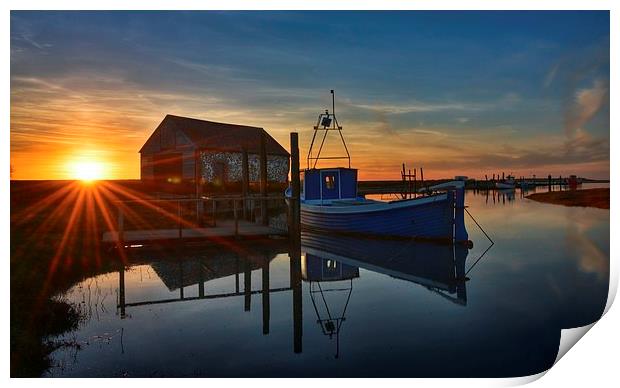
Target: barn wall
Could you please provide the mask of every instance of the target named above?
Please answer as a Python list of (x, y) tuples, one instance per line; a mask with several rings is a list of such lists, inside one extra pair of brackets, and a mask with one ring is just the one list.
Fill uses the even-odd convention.
[[(237, 152), (202, 151), (200, 154), (201, 178), (206, 182), (213, 183), (219, 174), (223, 173), (225, 177), (225, 182), (241, 182), (242, 178), (242, 153)], [(268, 182), (286, 183), (288, 178), (289, 164), (289, 159), (287, 156), (275, 155), (267, 155), (267, 172)], [(260, 158), (258, 154), (248, 154), (249, 176), (250, 182), (260, 182)]]
[(154, 179), (153, 160), (152, 156), (148, 155), (141, 155), (141, 178), (142, 180), (146, 179), (150, 180)]
[(188, 151), (183, 151), (183, 180), (195, 180), (195, 162), (194, 153), (193, 149)]

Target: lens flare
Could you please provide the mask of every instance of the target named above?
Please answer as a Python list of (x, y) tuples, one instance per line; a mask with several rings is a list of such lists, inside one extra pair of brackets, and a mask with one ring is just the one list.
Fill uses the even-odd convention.
[(95, 161), (77, 161), (70, 164), (70, 168), (71, 176), (76, 179), (86, 182), (90, 182), (96, 180), (103, 179), (105, 171), (105, 167), (103, 163)]

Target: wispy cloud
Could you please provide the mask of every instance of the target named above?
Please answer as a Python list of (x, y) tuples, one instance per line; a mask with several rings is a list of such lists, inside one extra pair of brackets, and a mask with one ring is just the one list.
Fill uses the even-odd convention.
[(480, 111), (488, 108), (488, 106), (483, 104), (473, 104), (453, 102), (436, 103), (412, 102), (407, 104), (350, 104), (354, 107), (368, 110), (376, 112), (381, 112), (391, 114), (401, 114), (425, 112), (463, 111)]
[(608, 84), (600, 79), (596, 79), (591, 87), (587, 88), (583, 88), (576, 91), (572, 103), (569, 105), (565, 115), (565, 128), (567, 135), (572, 136), (577, 129), (582, 129), (584, 125), (588, 122), (600, 111), (604, 104), (608, 103)]

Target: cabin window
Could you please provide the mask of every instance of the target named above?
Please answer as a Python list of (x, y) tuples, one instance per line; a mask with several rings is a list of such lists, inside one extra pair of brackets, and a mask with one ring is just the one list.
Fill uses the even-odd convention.
[(325, 187), (328, 189), (334, 189), (335, 187), (335, 176), (333, 175), (327, 175), (323, 178), (325, 178)]

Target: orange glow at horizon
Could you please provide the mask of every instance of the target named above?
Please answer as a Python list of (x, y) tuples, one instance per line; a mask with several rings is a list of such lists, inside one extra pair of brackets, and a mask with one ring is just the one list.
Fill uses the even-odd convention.
[(102, 179), (105, 175), (105, 164), (98, 161), (94, 161), (82, 160), (80, 161), (75, 161), (69, 162), (67, 167), (71, 172), (73, 178), (87, 182), (89, 182)]

